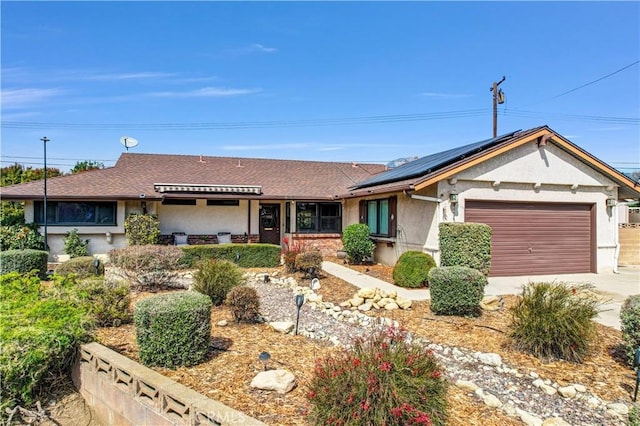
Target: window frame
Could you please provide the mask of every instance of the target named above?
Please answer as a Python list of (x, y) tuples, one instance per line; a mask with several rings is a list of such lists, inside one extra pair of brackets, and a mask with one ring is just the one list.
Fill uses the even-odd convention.
[[(298, 233), (305, 234), (339, 234), (342, 230), (342, 204), (339, 202), (306, 201), (304, 202), (297, 202), (295, 211), (296, 231)], [(300, 225), (301, 223), (300, 217), (301, 213), (310, 211), (312, 209), (306, 209), (302, 210), (302, 205), (315, 205), (314, 213), (310, 216), (313, 227), (312, 229), (301, 229)], [(337, 208), (338, 216), (322, 216), (322, 206), (330, 206)], [(330, 228), (322, 228), (323, 219), (335, 219), (335, 226)]]
[[(47, 201), (47, 226), (85, 226), (89, 227), (102, 226), (117, 226), (117, 213), (118, 209), (116, 201)], [(94, 218), (94, 221), (61, 221), (61, 209), (69, 205), (76, 205), (81, 204), (92, 207), (90, 209), (84, 208), (83, 211), (91, 211)], [(44, 201), (34, 201), (34, 222), (40, 226), (44, 225)], [(101, 209), (111, 209), (113, 221), (99, 222), (100, 217), (102, 217)], [(49, 217), (53, 211), (53, 218)]]
[[(371, 237), (394, 238), (397, 234), (397, 196), (392, 196), (390, 197), (360, 200), (359, 206), (360, 214), (359, 222), (366, 224), (371, 228), (369, 219), (372, 213), (376, 215), (376, 229), (371, 230)], [(386, 223), (383, 224), (387, 227), (387, 232), (379, 232), (383, 218), (380, 217), (381, 207), (386, 200), (387, 208)]]

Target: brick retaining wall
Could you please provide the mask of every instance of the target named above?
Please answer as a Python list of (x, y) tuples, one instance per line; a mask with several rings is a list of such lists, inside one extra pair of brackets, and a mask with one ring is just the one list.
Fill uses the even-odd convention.
[(95, 414), (99, 422), (105, 426), (118, 425), (151, 425), (155, 426), (174, 425), (204, 426), (225, 425), (265, 425), (265, 424), (217, 401), (208, 398), (152, 370), (97, 343), (94, 342), (80, 346), (78, 359), (72, 370), (73, 383)]

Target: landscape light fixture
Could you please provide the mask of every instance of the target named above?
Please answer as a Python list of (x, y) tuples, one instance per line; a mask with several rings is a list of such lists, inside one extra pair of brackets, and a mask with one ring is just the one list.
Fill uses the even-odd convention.
[(95, 269), (95, 275), (98, 276), (99, 274), (100, 260), (97, 258), (95, 258), (93, 262), (93, 265)]
[(300, 312), (301, 308), (304, 304), (305, 298), (303, 294), (299, 294), (295, 296), (295, 301), (297, 309), (295, 332), (294, 334), (297, 335), (298, 333), (298, 328)]
[(450, 203), (454, 205), (458, 203), (458, 192), (454, 190), (452, 190), (449, 196), (449, 199)]
[(261, 362), (263, 363), (264, 367), (264, 371), (267, 371), (267, 365), (271, 357), (269, 353), (267, 352), (261, 352), (258, 357)]
[(44, 165), (44, 187), (43, 208), (43, 212), (44, 248), (45, 251), (48, 251), (48, 244), (47, 221), (47, 165), (46, 161), (47, 153), (47, 144), (50, 140), (45, 136), (39, 140), (43, 141), (44, 149), (44, 155), (43, 159)]
[(263, 281), (265, 284), (270, 282), (270, 278), (268, 274), (264, 274), (263, 279)]

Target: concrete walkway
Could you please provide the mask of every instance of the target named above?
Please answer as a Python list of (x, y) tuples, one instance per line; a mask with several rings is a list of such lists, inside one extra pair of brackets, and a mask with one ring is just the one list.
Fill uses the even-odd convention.
[[(485, 291), (485, 295), (497, 295), (520, 294), (525, 283), (544, 281), (548, 282), (559, 281), (577, 283), (589, 283), (594, 285), (603, 295), (607, 299), (607, 303), (603, 306), (604, 311), (599, 314), (596, 320), (605, 325), (620, 329), (620, 309), (622, 304), (627, 297), (634, 294), (640, 294), (640, 267), (620, 267), (618, 275), (611, 272), (596, 274), (573, 274), (506, 277), (490, 277)], [(335, 263), (326, 261), (321, 264), (324, 271), (348, 282), (360, 288), (379, 288), (387, 291), (394, 290), (402, 297), (413, 300), (430, 300), (430, 293), (428, 289), (410, 289), (402, 288)]]

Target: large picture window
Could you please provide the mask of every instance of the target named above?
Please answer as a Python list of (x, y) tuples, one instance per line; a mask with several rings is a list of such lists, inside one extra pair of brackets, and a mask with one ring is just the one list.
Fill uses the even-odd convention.
[(341, 218), (341, 203), (302, 202), (296, 203), (296, 216), (297, 232), (306, 233), (337, 233), (341, 232), (342, 225)]
[[(116, 225), (117, 202), (63, 202), (49, 201), (47, 204), (47, 225), (97, 226), (95, 225)], [(35, 212), (35, 222), (38, 224), (44, 224), (44, 203), (39, 201), (34, 202)]]
[(396, 211), (397, 197), (388, 198), (369, 200), (364, 200), (360, 202), (360, 222), (368, 225), (372, 236), (389, 237), (394, 237), (396, 234)]

